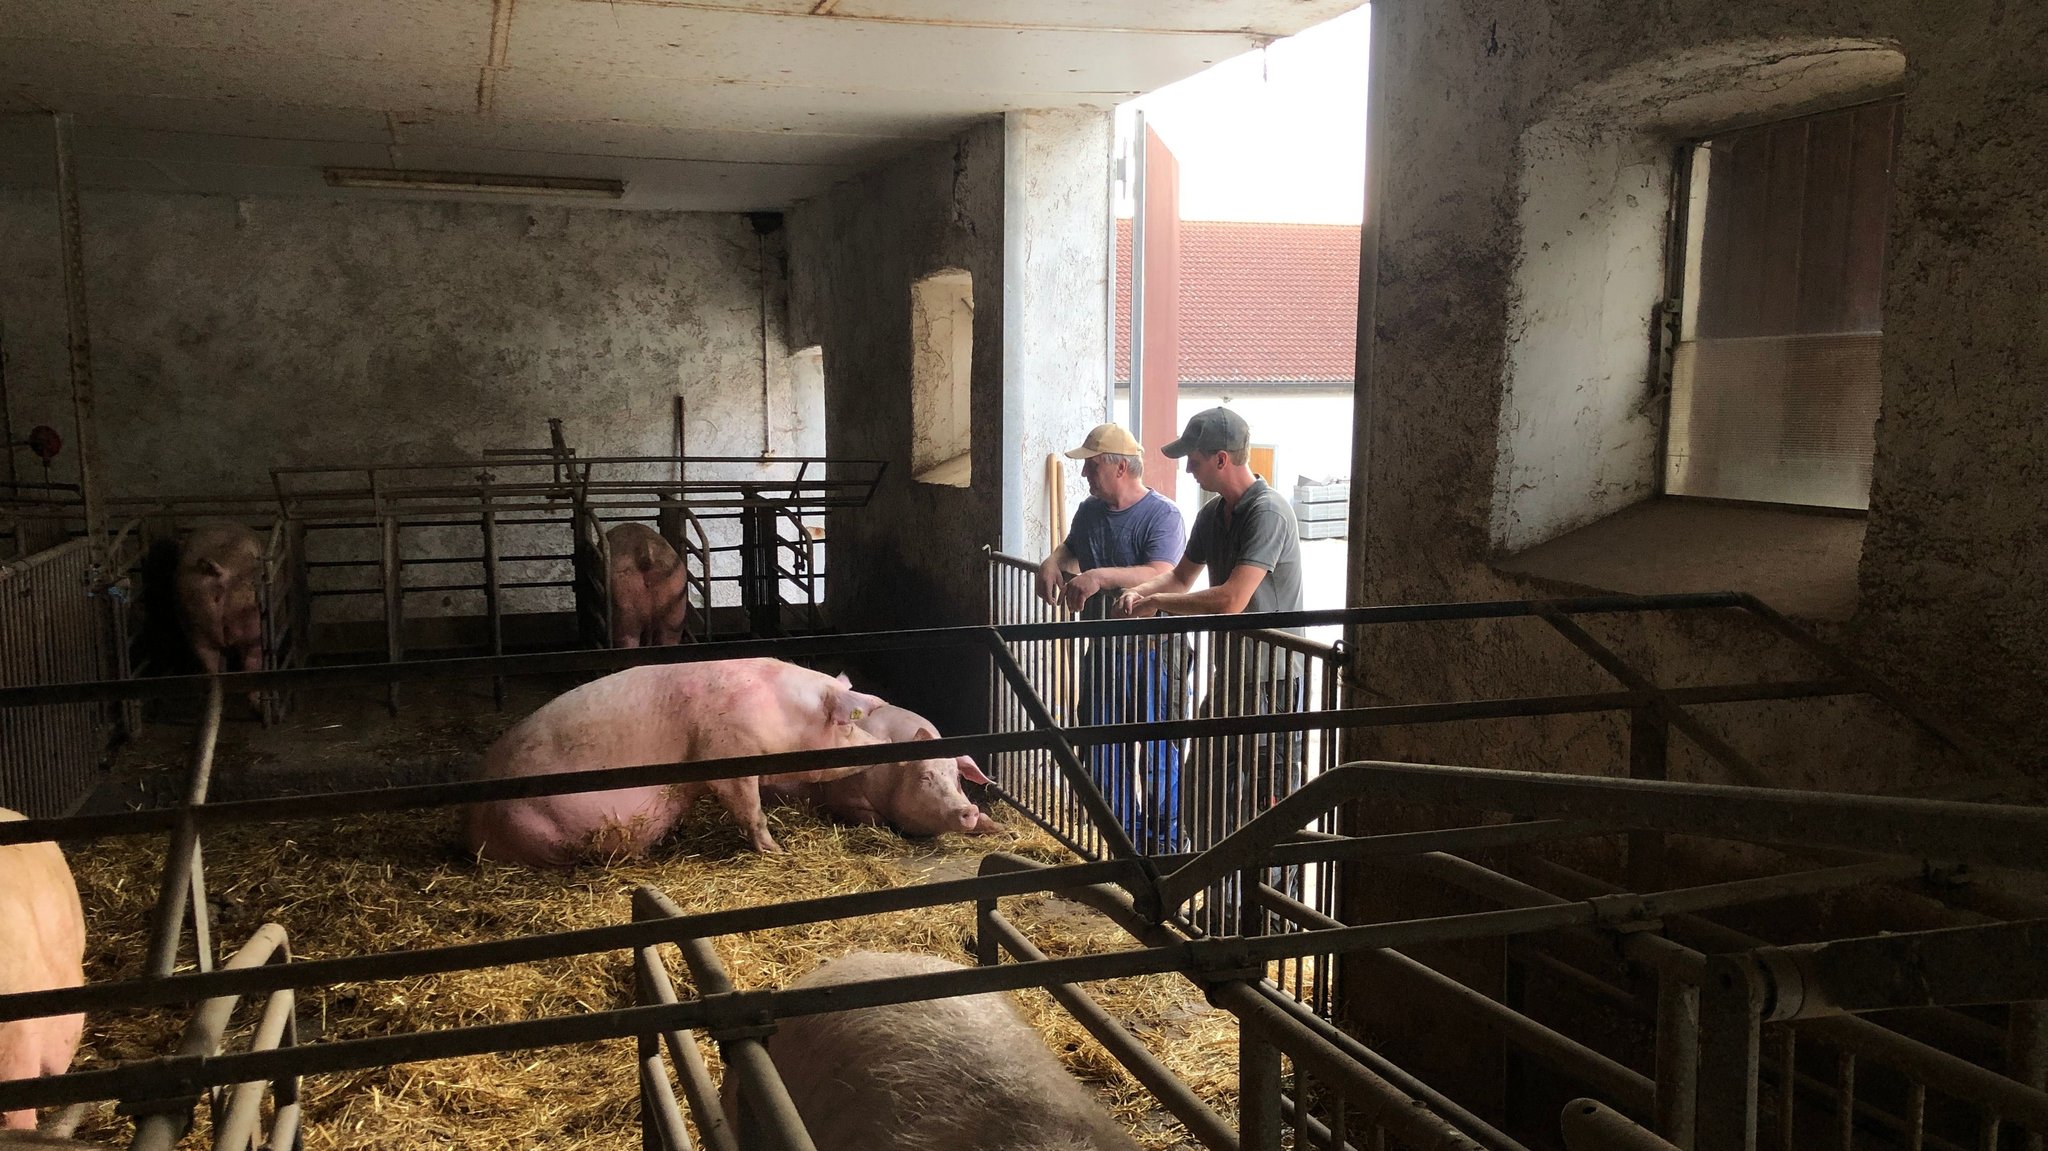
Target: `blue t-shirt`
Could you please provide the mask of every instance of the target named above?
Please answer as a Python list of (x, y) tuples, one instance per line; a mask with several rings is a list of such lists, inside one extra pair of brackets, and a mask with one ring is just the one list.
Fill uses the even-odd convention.
[[(1122, 510), (1113, 510), (1102, 500), (1089, 496), (1077, 509), (1064, 545), (1083, 571), (1106, 567), (1128, 567), (1157, 562), (1177, 564), (1182, 556), (1185, 542), (1184, 522), (1179, 508), (1154, 490)], [(1121, 589), (1105, 589), (1089, 599), (1082, 614), (1090, 618), (1102, 618)]]

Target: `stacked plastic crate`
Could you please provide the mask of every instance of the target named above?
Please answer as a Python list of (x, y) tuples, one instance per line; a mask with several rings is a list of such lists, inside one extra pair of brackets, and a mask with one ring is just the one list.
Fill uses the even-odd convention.
[(1348, 512), (1348, 479), (1313, 482), (1305, 478), (1298, 478), (1292, 502), (1299, 528), (1299, 535), (1302, 540), (1345, 538)]

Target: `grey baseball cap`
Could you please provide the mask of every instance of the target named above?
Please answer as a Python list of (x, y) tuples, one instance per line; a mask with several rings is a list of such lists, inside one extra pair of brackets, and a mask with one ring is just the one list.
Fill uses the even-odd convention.
[(1162, 454), (1170, 458), (1178, 458), (1193, 454), (1209, 454), (1220, 451), (1241, 452), (1247, 449), (1249, 441), (1249, 426), (1243, 418), (1229, 408), (1215, 407), (1197, 413), (1190, 417), (1180, 437), (1161, 448)]

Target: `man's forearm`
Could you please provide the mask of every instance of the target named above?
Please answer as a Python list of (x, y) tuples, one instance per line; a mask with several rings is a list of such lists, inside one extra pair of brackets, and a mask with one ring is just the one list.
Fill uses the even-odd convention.
[(1154, 595), (1150, 603), (1164, 613), (1177, 615), (1226, 614), (1234, 610), (1229, 589), (1224, 586), (1215, 586), (1191, 592), (1163, 592)]
[(1087, 574), (1096, 578), (1107, 588), (1128, 589), (1138, 587), (1155, 578), (1172, 574), (1170, 568), (1162, 573), (1157, 567), (1148, 565), (1139, 566), (1094, 568), (1088, 570)]

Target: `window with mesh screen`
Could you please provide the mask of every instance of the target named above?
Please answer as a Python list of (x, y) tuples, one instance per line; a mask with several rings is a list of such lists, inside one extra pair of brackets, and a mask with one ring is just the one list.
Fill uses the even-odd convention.
[(1684, 307), (1674, 360), (1664, 484), (1667, 494), (1866, 510), (1880, 392), (1881, 302), (1898, 103), (1895, 99), (1716, 135), (1692, 145), (1686, 218)]

